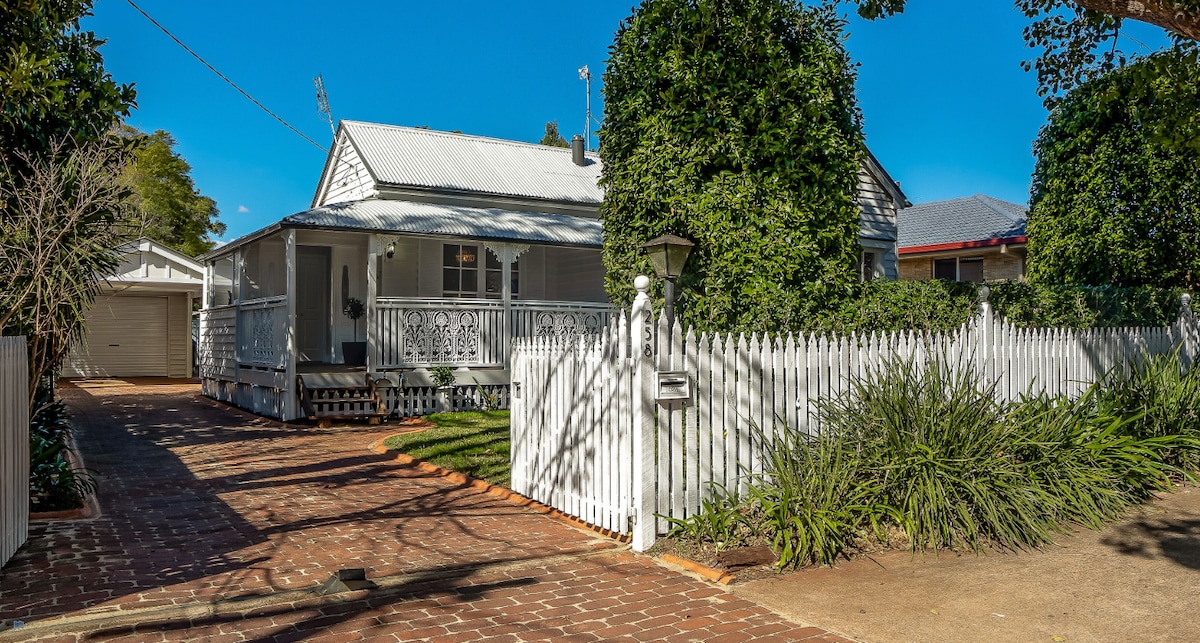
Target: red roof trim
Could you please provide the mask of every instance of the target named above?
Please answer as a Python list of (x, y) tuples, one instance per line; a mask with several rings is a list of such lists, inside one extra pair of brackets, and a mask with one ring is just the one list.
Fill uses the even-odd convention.
[(957, 242), (900, 248), (898, 252), (902, 255), (911, 254), (976, 248), (991, 247), (1009, 244), (1023, 244), (1027, 242), (1027, 235), (1021, 235), (1012, 237), (996, 238), (979, 241)]

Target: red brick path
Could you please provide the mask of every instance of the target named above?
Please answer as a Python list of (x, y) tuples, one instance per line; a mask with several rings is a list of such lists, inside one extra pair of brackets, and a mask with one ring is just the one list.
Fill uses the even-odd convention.
[[(667, 569), (615, 543), (469, 487), (461, 486), (366, 451), (367, 444), (388, 434), (387, 427), (287, 428), (250, 418), (198, 396), (196, 385), (68, 389), (63, 392), (75, 414), (80, 451), (101, 480), (101, 516), (90, 520), (32, 523), (29, 543), (4, 567), (0, 581), (0, 639), (172, 641), (399, 640), (788, 640), (843, 641), (821, 629), (800, 626), (714, 586)], [(363, 567), (379, 588), (319, 597), (311, 591), (339, 568)], [(27, 625), (20, 632), (9, 629), (18, 619)]]

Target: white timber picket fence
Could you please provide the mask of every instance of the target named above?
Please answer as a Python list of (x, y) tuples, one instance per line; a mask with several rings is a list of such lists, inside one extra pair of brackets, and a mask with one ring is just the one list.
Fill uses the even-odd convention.
[(0, 337), (0, 567), (25, 543), (28, 533), (29, 503), (29, 420), (28, 364), (25, 337)]
[(638, 295), (628, 316), (619, 313), (599, 335), (567, 340), (524, 338), (514, 340), (511, 368), (512, 485), (515, 491), (606, 530), (630, 534), (634, 549), (645, 552), (669, 526), (665, 517), (682, 518), (697, 514), (717, 486), (744, 492), (752, 475), (763, 473), (764, 447), (784, 428), (816, 435), (821, 429), (817, 401), (847, 394), (855, 381), (894, 359), (923, 361), (941, 355), (955, 368), (973, 368), (1001, 402), (1041, 393), (1075, 396), (1115, 368), (1127, 370), (1146, 356), (1176, 350), (1189, 368), (1200, 347), (1200, 330), (1185, 295), (1179, 318), (1167, 328), (1021, 329), (994, 315), (983, 288), (980, 310), (970, 323), (954, 332), (934, 334), (895, 332), (843, 336), (697, 335), (654, 317), (646, 291), (648, 279), (637, 279)]

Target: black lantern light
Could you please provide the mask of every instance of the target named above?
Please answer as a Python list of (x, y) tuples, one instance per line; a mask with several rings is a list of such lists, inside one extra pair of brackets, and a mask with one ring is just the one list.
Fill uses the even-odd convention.
[(674, 301), (675, 297), (674, 286), (675, 281), (680, 275), (690, 253), (695, 244), (688, 240), (675, 235), (667, 234), (651, 240), (640, 246), (646, 252), (653, 266), (658, 277), (665, 280), (665, 311), (669, 325), (674, 325)]

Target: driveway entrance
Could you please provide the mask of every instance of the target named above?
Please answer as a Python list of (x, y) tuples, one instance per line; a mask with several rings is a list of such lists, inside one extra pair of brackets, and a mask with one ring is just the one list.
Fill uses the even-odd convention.
[[(124, 640), (560, 640), (846, 640), (790, 621), (717, 587), (662, 567), (620, 545), (470, 487), (455, 484), (369, 452), (366, 445), (389, 434), (386, 427), (289, 428), (228, 409), (198, 395), (196, 384), (138, 385), (111, 379), (106, 385), (80, 384), (62, 391), (74, 415), (80, 450), (101, 481), (101, 516), (84, 520), (33, 523), (28, 543), (3, 570), (0, 582), (0, 640), (120, 638)], [(377, 588), (320, 596), (313, 591), (339, 569), (364, 568)]]

